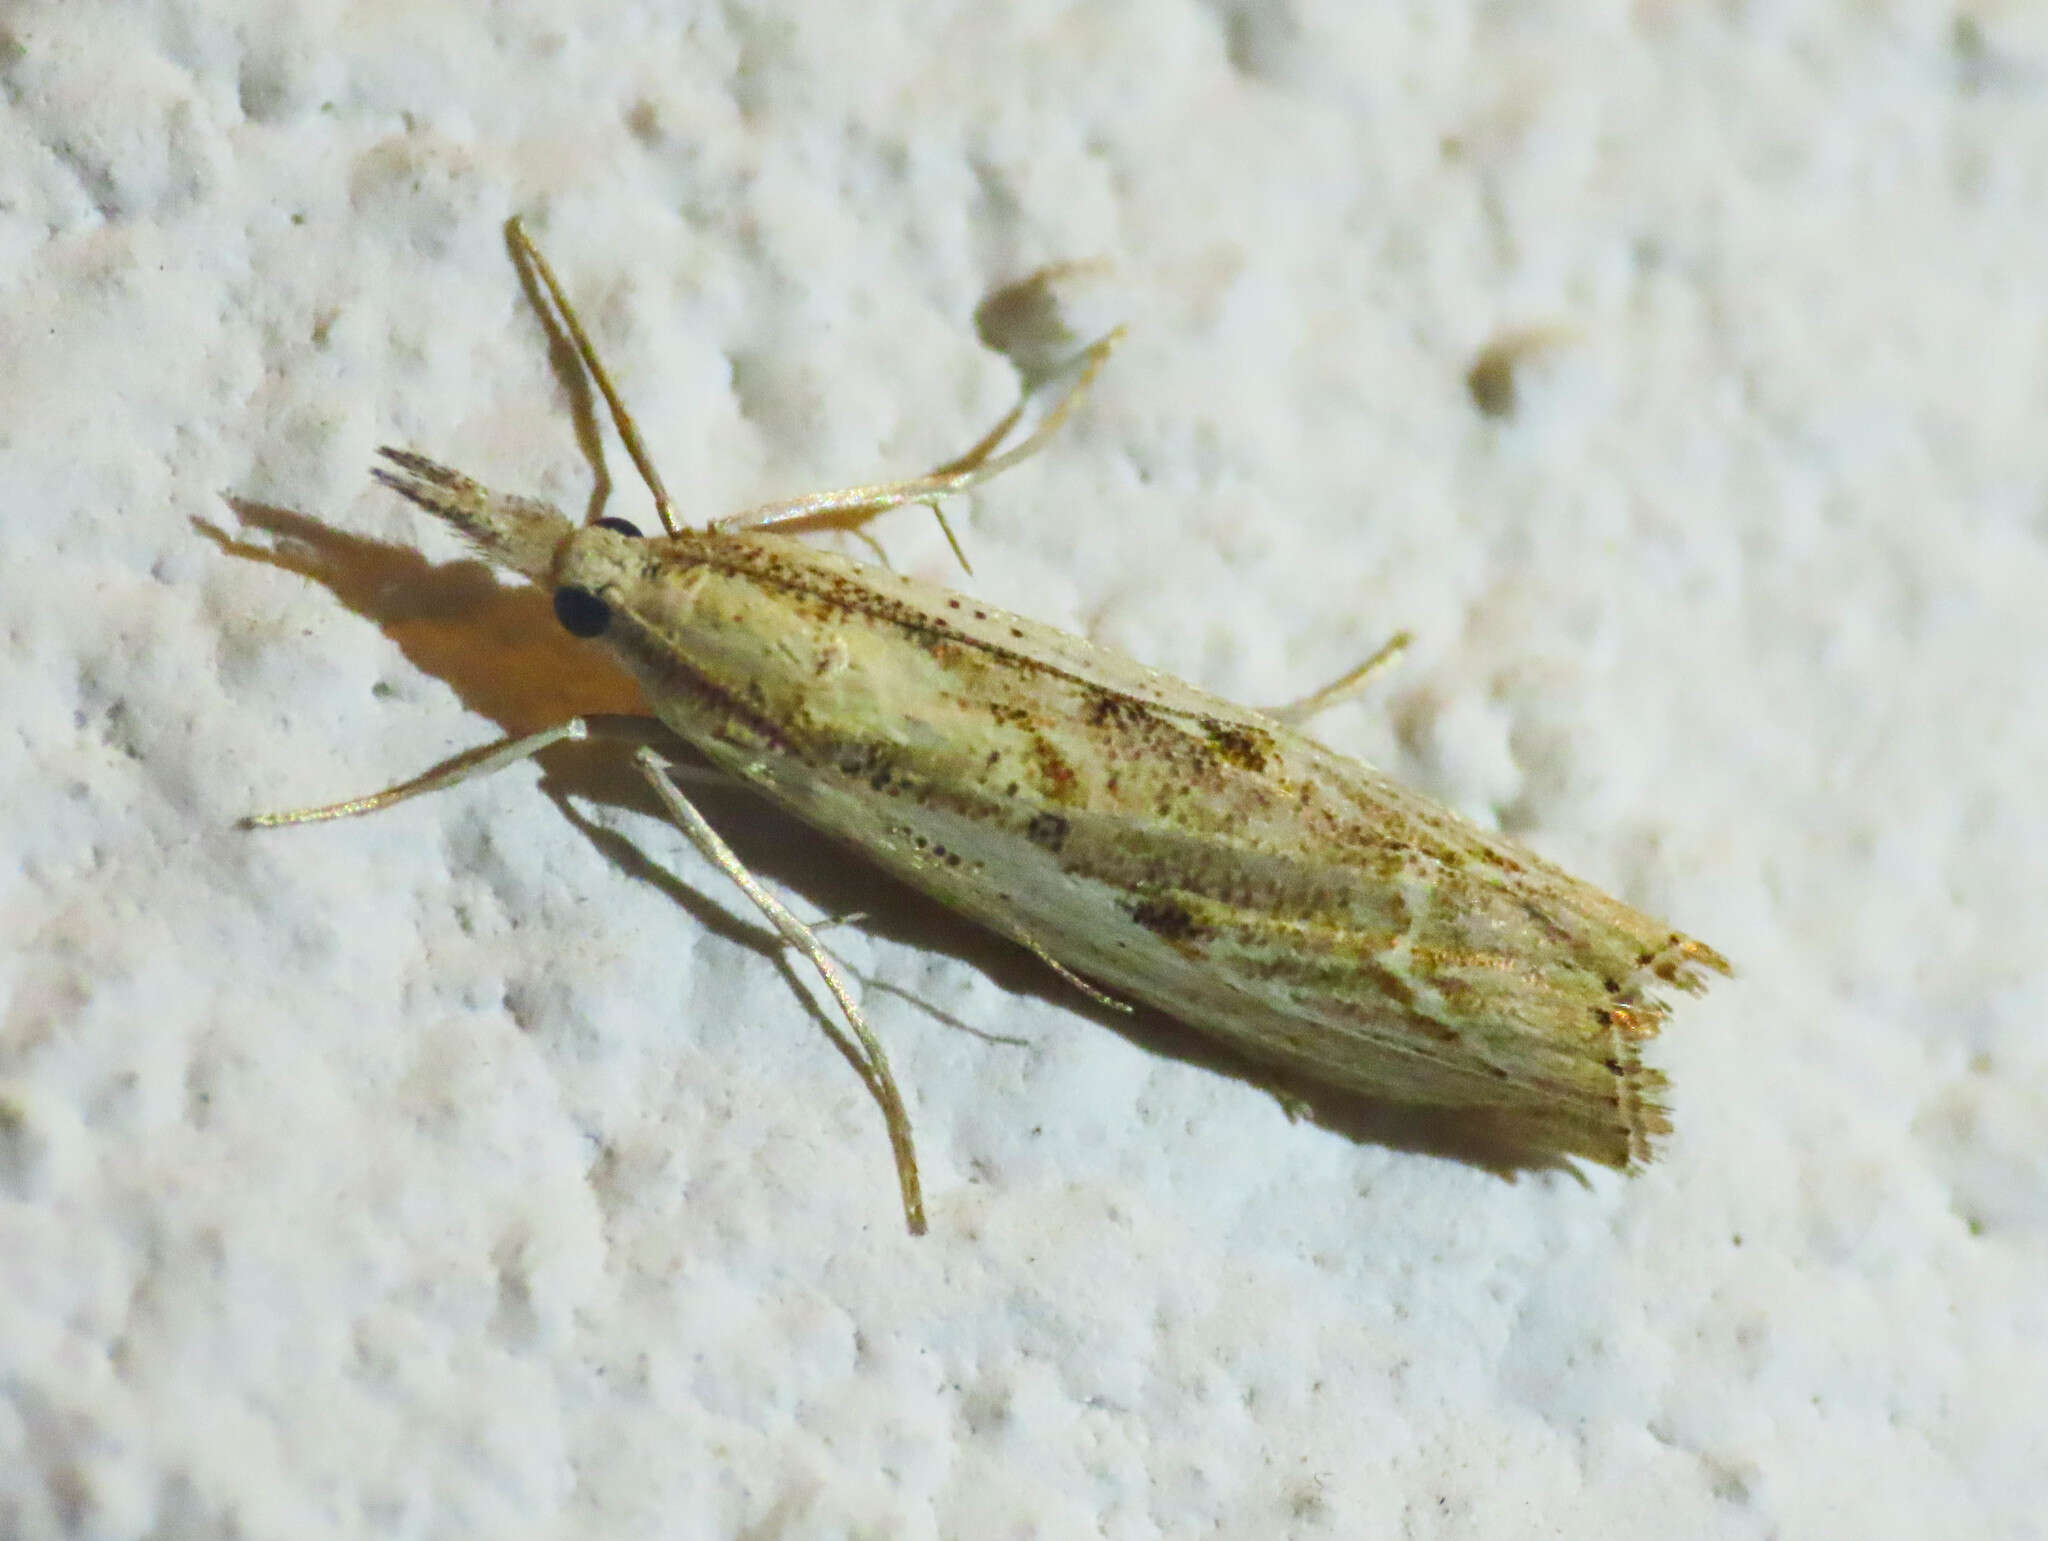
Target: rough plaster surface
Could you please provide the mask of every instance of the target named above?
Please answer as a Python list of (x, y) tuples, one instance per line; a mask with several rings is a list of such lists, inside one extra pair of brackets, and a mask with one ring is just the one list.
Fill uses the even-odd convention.
[[(1276, 4), (1127, 0), (1078, 6), (16, 4), (0, 9), (0, 820), (0, 1533), (13, 1537), (2041, 1536), (2048, 1527), (2048, 976), (2048, 213), (2048, 13), (2030, 4)], [(582, 510), (594, 475), (500, 230), (531, 215), (694, 513), (936, 461), (971, 439), (1012, 388), (971, 322), (984, 294), (1051, 258), (1113, 257), (1133, 339), (1059, 447), (957, 510), (982, 596), (1071, 626), (1244, 700), (1285, 699), (1410, 627), (1415, 652), (1374, 697), (1330, 714), (1321, 731), (1713, 941), (1742, 969), (1666, 1034), (1679, 1132), (1647, 1176), (1497, 1175), (1436, 1151), (1306, 1125), (1166, 1031), (1104, 1021), (1026, 960), (962, 930), (735, 794), (705, 799), (742, 853), (807, 913), (870, 912), (837, 933), (913, 1103), (935, 1223), (921, 1243), (903, 1234), (878, 1114), (754, 917), (603, 758), (575, 752), (360, 823), (254, 837), (237, 814), (367, 791), (494, 734), (632, 702), (520, 591), (501, 588), (364, 474), (375, 445), (396, 441)], [(899, 566), (953, 572), (930, 522), (905, 514), (882, 530)], [(1521, 336), (1508, 410), (1481, 412), (1467, 371)], [(613, 447), (619, 510), (643, 505)]]

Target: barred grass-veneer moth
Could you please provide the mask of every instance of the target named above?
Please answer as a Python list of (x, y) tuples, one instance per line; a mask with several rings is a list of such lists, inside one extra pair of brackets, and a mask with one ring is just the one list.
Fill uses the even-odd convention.
[(651, 492), (667, 533), (647, 539), (618, 519), (580, 527), (548, 504), (493, 492), (419, 454), (387, 449), (378, 479), (461, 532), (490, 560), (550, 589), (561, 625), (610, 649), (640, 681), (652, 718), (583, 718), (459, 757), (412, 782), (342, 804), (247, 820), (272, 826), (366, 813), (595, 733), (630, 740), (641, 771), (698, 849), (724, 870), (825, 979), (866, 1055), (865, 1075), (885, 1114), (911, 1230), (926, 1224), (908, 1117), (885, 1058), (842, 972), (811, 931), (753, 877), (678, 788), (661, 748), (679, 735), (723, 771), (961, 913), (1022, 945), (1092, 996), (1154, 1007), (1297, 1079), (1386, 1101), (1475, 1110), (1533, 1152), (1631, 1167), (1668, 1128), (1659, 1074), (1640, 1059), (1668, 1012), (1658, 989), (1696, 990), (1727, 963), (1715, 952), (1290, 726), (1372, 666), (1290, 710), (1248, 710), (1078, 638), (933, 585), (801, 543), (792, 527), (855, 526), (888, 509), (964, 491), (1035, 451), (1058, 426), (1105, 357), (1113, 335), (1075, 356), (1059, 400), (1013, 448), (1025, 402), (968, 453), (920, 478), (798, 497), (689, 530), (681, 526), (632, 422), (553, 273), (515, 220), (510, 240), (546, 288)]

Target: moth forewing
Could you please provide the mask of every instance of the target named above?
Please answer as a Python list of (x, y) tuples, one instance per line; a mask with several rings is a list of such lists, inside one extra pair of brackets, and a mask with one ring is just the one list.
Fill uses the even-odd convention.
[(1666, 1013), (1655, 987), (1690, 988), (1721, 960), (1699, 944), (1284, 724), (1023, 616), (772, 533), (712, 533), (635, 544), (597, 531), (564, 542), (555, 580), (599, 595), (611, 618), (604, 638), (637, 676), (658, 717), (727, 770), (960, 912), (1038, 949), (1110, 992), (1160, 1009), (1256, 1058), (1336, 1088), (1400, 1102), (1484, 1108), (1535, 1150), (1627, 1166), (1666, 1128), (1658, 1075), (1639, 1056)]

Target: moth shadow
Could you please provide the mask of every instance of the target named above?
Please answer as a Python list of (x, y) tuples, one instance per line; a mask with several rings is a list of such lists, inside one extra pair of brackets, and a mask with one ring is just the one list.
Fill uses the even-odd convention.
[[(415, 669), (448, 685), (468, 709), (489, 720), (507, 737), (543, 729), (582, 715), (647, 715), (637, 684), (601, 650), (569, 636), (555, 619), (548, 596), (530, 585), (502, 585), (479, 560), (432, 561), (412, 548), (344, 532), (293, 510), (232, 498), (227, 501), (246, 527), (271, 537), (269, 543), (250, 540), (198, 519), (194, 528), (225, 554), (293, 573), (326, 588), (342, 605), (386, 633)], [(769, 928), (748, 924), (668, 874), (624, 837), (579, 813), (570, 799), (668, 818), (652, 790), (617, 746), (594, 740), (556, 744), (534, 756), (542, 790), (607, 859), (640, 879), (658, 885), (711, 931), (779, 958), (784, 949)], [(492, 795), (480, 786), (434, 794), (438, 796)], [(395, 767), (393, 781), (428, 767)], [(767, 867), (778, 881), (801, 874)], [(358, 795), (369, 788), (337, 788), (336, 795)], [(743, 836), (733, 843), (745, 853), (753, 844)]]
[(1105, 1024), (1119, 1029), (1149, 1051), (1183, 1061), (1260, 1088), (1276, 1098), (1296, 1121), (1306, 1122), (1355, 1141), (1450, 1160), (1511, 1180), (1528, 1173), (1557, 1170), (1579, 1173), (1573, 1162), (1533, 1145), (1507, 1120), (1481, 1107), (1430, 1107), (1390, 1102), (1310, 1082), (1247, 1059), (1163, 1014), (1145, 1011), (1135, 1021), (1104, 1013)]
[(547, 595), (528, 585), (502, 585), (480, 558), (435, 562), (415, 549), (337, 530), (312, 517), (271, 505), (230, 497), (228, 503), (245, 527), (271, 537), (268, 544), (243, 538), (200, 519), (194, 528), (229, 556), (286, 571), (325, 587), (341, 604), (385, 633), (419, 672), (445, 681), (469, 708), (511, 733), (529, 731), (590, 713), (643, 712), (636, 684), (602, 652), (568, 636), (554, 619)]

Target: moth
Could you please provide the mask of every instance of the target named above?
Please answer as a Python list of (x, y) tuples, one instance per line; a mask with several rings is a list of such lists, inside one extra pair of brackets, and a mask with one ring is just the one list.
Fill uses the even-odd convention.
[(679, 736), (727, 775), (990, 931), (1017, 942), (1095, 998), (1152, 1007), (1301, 1082), (1386, 1102), (1470, 1110), (1532, 1153), (1633, 1168), (1669, 1128), (1661, 1076), (1641, 1055), (1668, 1015), (1667, 990), (1694, 992), (1729, 964), (1710, 948), (1301, 732), (1294, 721), (1372, 672), (1370, 664), (1294, 709), (1259, 711), (1229, 702), (1098, 645), (933, 584), (803, 543), (791, 527), (855, 526), (888, 509), (965, 491), (1035, 451), (1068, 414), (1115, 342), (1115, 333), (1077, 355), (1068, 391), (1012, 449), (1031, 394), (970, 451), (922, 477), (810, 495), (745, 511), (697, 530), (682, 526), (628, 411), (546, 260), (515, 219), (507, 228), (516, 257), (537, 274), (651, 494), (666, 533), (648, 539), (617, 518), (580, 526), (545, 502), (494, 492), (419, 453), (386, 448), (377, 479), (457, 530), (489, 560), (549, 590), (561, 625), (607, 649), (638, 679), (652, 719), (580, 719), (461, 756), (413, 781), (351, 802), (245, 820), (272, 826), (367, 813), (593, 734), (622, 738), (676, 823), (819, 971), (863, 1049), (865, 1076), (885, 1115), (910, 1230), (926, 1229), (910, 1123), (887, 1060), (841, 970), (814, 934), (750, 873), (680, 790), (663, 749)]

